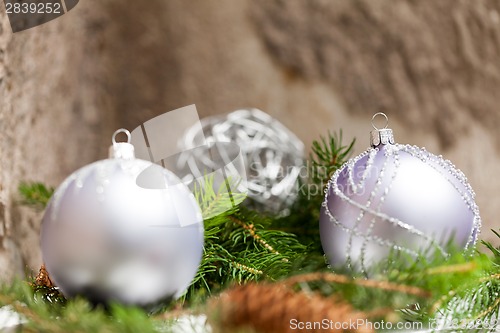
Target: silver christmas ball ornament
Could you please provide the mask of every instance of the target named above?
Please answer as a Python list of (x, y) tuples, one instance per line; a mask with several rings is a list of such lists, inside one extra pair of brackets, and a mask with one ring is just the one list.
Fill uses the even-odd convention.
[(110, 158), (87, 165), (70, 175), (55, 192), (45, 212), (41, 233), (41, 243), (44, 262), (51, 277), (66, 297), (82, 295), (95, 302), (115, 302), (144, 306), (179, 297), (191, 283), (200, 263), (203, 245), (203, 223), (200, 210), (191, 192), (174, 174), (158, 165), (134, 157), (134, 148), (130, 143), (114, 141), (115, 135), (126, 130), (119, 130), (114, 135)]
[(416, 256), (426, 251), (437, 251), (447, 256), (446, 245), (452, 240), (456, 245), (466, 248), (475, 244), (480, 229), (481, 221), (478, 208), (475, 202), (475, 195), (464, 174), (449, 161), (428, 152), (424, 149), (414, 146), (395, 143), (392, 130), (385, 127), (381, 129), (376, 128), (371, 134), (371, 147), (363, 153), (347, 162), (335, 172), (328, 185), (321, 211), (320, 224), (321, 242), (325, 253), (333, 266), (347, 265), (357, 271), (366, 271), (376, 263), (386, 258), (391, 250), (401, 251)]
[[(281, 123), (267, 114), (255, 108), (237, 110), (225, 115), (208, 117), (201, 120), (201, 127), (195, 126), (187, 132), (180, 143), (181, 147), (186, 150), (199, 146), (205, 142), (212, 143), (232, 143), (238, 145), (244, 158), (244, 168), (246, 172), (246, 178), (242, 184), (251, 200), (243, 202), (261, 211), (285, 215), (289, 212), (289, 207), (296, 199), (298, 195), (298, 180), (304, 161), (304, 146), (301, 140)], [(218, 153), (226, 156), (222, 145)]]

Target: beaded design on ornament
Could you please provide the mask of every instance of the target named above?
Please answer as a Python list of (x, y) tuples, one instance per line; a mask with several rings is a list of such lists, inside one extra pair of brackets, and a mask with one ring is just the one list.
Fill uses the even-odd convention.
[[(337, 184), (338, 177), (347, 167), (348, 173), (348, 184), (355, 194), (364, 188), (366, 180), (374, 162), (375, 156), (379, 152), (379, 148), (371, 148), (354, 158), (348, 161), (334, 173), (325, 190), (325, 198), (322, 205), (329, 220), (343, 231), (349, 234), (348, 248), (346, 250), (346, 264), (351, 268), (352, 264), (349, 254), (351, 250), (353, 236), (363, 238), (360, 256), (361, 271), (366, 271), (365, 262), (365, 254), (368, 243), (373, 242), (379, 245), (416, 256), (418, 252), (401, 246), (393, 242), (371, 234), (377, 220), (391, 224), (427, 241), (433, 246), (444, 256), (448, 255), (444, 248), (428, 235), (409, 224), (380, 212), (386, 197), (390, 191), (400, 165), (399, 156), (401, 151), (419, 159), (440, 173), (456, 190), (474, 215), (473, 227), (467, 241), (466, 248), (473, 246), (479, 235), (481, 224), (479, 210), (474, 200), (475, 194), (467, 180), (466, 176), (449, 161), (433, 154), (422, 148), (412, 145), (395, 144), (386, 146), (385, 153), (385, 158), (374, 188), (371, 192), (365, 205), (355, 201), (344, 194)], [(352, 228), (348, 227), (336, 218), (328, 206), (329, 195), (332, 190), (341, 200), (359, 209), (359, 214)], [(392, 157), (395, 168), (388, 186), (384, 189), (378, 205), (375, 209), (370, 208), (372, 200), (381, 187), (387, 164)], [(354, 180), (354, 167), (358, 161), (367, 156), (365, 168), (357, 184)], [(363, 233), (357, 229), (362, 219), (367, 213), (372, 215), (367, 232)], [(457, 179), (466, 191), (456, 186), (452, 179)]]

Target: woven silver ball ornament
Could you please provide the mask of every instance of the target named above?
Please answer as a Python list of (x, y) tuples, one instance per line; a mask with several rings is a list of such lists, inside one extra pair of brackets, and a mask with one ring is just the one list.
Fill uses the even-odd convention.
[(245, 161), (246, 178), (244, 186), (247, 190), (249, 199), (245, 203), (258, 210), (285, 215), (289, 212), (290, 205), (294, 203), (298, 195), (298, 178), (304, 162), (304, 145), (301, 140), (281, 123), (267, 114), (257, 109), (239, 109), (226, 115), (208, 117), (201, 120), (203, 134), (199, 131), (199, 127), (195, 127), (187, 132), (180, 144), (185, 150), (204, 144), (204, 140), (209, 143), (226, 142), (234, 143), (239, 146)]
[[(402, 251), (414, 256), (428, 250), (447, 254), (445, 247), (451, 240), (459, 246), (469, 247), (475, 244), (480, 229), (481, 221), (474, 193), (464, 174), (449, 161), (428, 152), (424, 149), (414, 146), (395, 143), (392, 130), (386, 128), (382, 129), (375, 128), (371, 135), (371, 148), (347, 162), (335, 172), (328, 185), (321, 211), (320, 224), (321, 242), (325, 253), (333, 266), (347, 265), (357, 271), (366, 271), (374, 264), (386, 258), (390, 250)], [(386, 114), (379, 113), (373, 116), (382, 115), (387, 119)]]
[(116, 143), (113, 136), (113, 145), (110, 150), (111, 158), (95, 162), (76, 171), (65, 180), (55, 192), (44, 215), (41, 233), (42, 254), (47, 270), (55, 283), (67, 297), (82, 295), (94, 302), (117, 302), (142, 306), (153, 305), (159, 301), (178, 298), (189, 285), (198, 268), (203, 250), (203, 224), (200, 210), (191, 192), (173, 173), (151, 162), (134, 158), (134, 146), (125, 142)]

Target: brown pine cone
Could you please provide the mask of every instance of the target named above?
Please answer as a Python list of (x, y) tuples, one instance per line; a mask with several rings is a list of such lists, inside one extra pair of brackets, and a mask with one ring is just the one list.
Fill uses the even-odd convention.
[(249, 328), (261, 333), (315, 332), (374, 332), (371, 328), (367, 327), (367, 320), (365, 315), (361, 312), (354, 310), (348, 303), (330, 298), (325, 298), (317, 294), (307, 294), (303, 292), (295, 292), (281, 284), (249, 284), (239, 286), (223, 293), (213, 304), (216, 312), (214, 317), (217, 322), (216, 326), (223, 332), (234, 332), (234, 328)]
[(41, 287), (54, 288), (55, 286), (51, 280), (49, 275), (46, 269), (44, 264), (42, 264), (41, 269), (40, 267), (39, 272), (35, 280), (35, 285), (39, 287)]

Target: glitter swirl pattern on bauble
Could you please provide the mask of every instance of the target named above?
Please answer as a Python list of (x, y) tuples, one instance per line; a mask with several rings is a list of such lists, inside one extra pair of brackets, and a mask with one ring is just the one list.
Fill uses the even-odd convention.
[(321, 243), (330, 263), (334, 266), (348, 265), (354, 270), (366, 271), (375, 264), (385, 259), (391, 250), (401, 251), (416, 256), (424, 251), (432, 252), (437, 251), (447, 256), (446, 246), (450, 241), (461, 247), (466, 248), (475, 244), (481, 225), (481, 221), (478, 208), (475, 202), (475, 195), (464, 174), (450, 162), (419, 147), (394, 143), (391, 129), (383, 128), (372, 132), (372, 147), (363, 153), (347, 162), (335, 172), (328, 185), (321, 210), (320, 225)]

